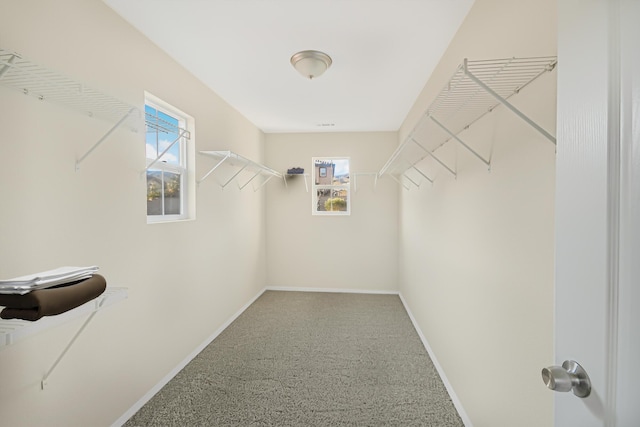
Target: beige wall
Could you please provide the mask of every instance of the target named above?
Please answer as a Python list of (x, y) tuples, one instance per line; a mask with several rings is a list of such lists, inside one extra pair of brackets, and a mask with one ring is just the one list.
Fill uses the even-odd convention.
[[(112, 126), (0, 86), (0, 204), (0, 277), (8, 278), (65, 265), (99, 265), (109, 285), (129, 288), (129, 299), (99, 313), (49, 378), (49, 387), (41, 392), (39, 382), (81, 323), (81, 319), (39, 334), (0, 350), (0, 412), (2, 425), (95, 426), (111, 424), (266, 285), (264, 191), (238, 191), (232, 184), (223, 193), (211, 177), (197, 189), (197, 220), (170, 224), (146, 225), (145, 181), (140, 175), (145, 166), (144, 136), (120, 128), (83, 163), (80, 172), (74, 172), (74, 162)], [(232, 150), (260, 162), (265, 135), (128, 25), (99, 0), (24, 0), (0, 2), (0, 45), (141, 108), (145, 89), (196, 118), (195, 150)], [(201, 177), (216, 161), (198, 155), (196, 176)]]
[[(380, 291), (397, 291), (397, 233), (398, 227), (397, 186), (390, 178), (379, 180), (375, 189), (373, 176), (361, 176), (357, 178), (357, 192), (353, 183), (355, 174), (377, 172), (397, 145), (397, 132), (377, 132), (369, 133), (267, 134), (265, 148), (266, 163), (280, 172), (292, 167), (303, 167), (308, 174), (309, 193), (306, 191), (303, 177), (299, 176), (289, 180), (288, 186), (269, 186), (267, 196), (267, 284), (273, 286), (316, 288), (335, 288)], [(351, 205), (351, 216), (312, 216), (311, 211), (311, 186), (313, 178), (312, 157), (351, 157), (350, 167), (352, 184)]]
[[(454, 179), (440, 168), (434, 187), (402, 192), (400, 224), (400, 289), (452, 386), (475, 427), (552, 426), (552, 395), (542, 384), (539, 371), (553, 360), (554, 189), (555, 171), (555, 146), (505, 108), (498, 108), (462, 135), (469, 141), (473, 141), (486, 157), (492, 150), (492, 169), (489, 173), (484, 165), (463, 149), (458, 148), (458, 179)], [(556, 51), (555, 1), (477, 0), (400, 131), (403, 139), (464, 57), (475, 59), (554, 55)], [(546, 75), (511, 100), (545, 128), (555, 134), (555, 72)]]
[[(6, 425), (107, 425), (113, 422), (265, 286), (326, 287), (388, 291), (400, 289), (475, 426), (551, 426), (552, 396), (541, 384), (538, 371), (552, 360), (554, 147), (507, 111), (499, 109), (471, 130), (471, 135), (493, 137), (493, 171), (460, 150), (457, 181), (441, 173), (434, 186), (400, 193), (394, 181), (382, 178), (374, 192), (372, 177), (362, 177), (352, 197), (352, 214), (347, 217), (312, 217), (310, 196), (300, 176), (286, 187), (275, 179), (258, 193), (230, 185), (223, 193), (211, 177), (197, 189), (197, 221), (147, 226), (145, 219), (145, 184), (139, 173), (144, 167), (144, 143), (140, 136), (120, 129), (74, 173), (74, 159), (86, 151), (111, 126), (0, 87), (0, 179), (4, 184), (0, 190), (0, 277), (9, 277), (64, 265), (99, 264), (110, 285), (129, 287), (129, 300), (100, 312), (52, 375), (47, 390), (39, 390), (39, 381), (80, 324), (79, 320), (29, 338), (0, 351), (0, 412)], [(298, 165), (310, 172), (312, 156), (351, 156), (353, 173), (378, 171), (398, 143), (398, 133), (339, 134), (263, 134), (97, 0), (26, 0), (0, 3), (0, 45), (141, 107), (145, 89), (196, 118), (196, 150), (232, 150), (281, 171)], [(473, 59), (555, 54), (555, 1), (478, 0), (399, 132), (404, 137), (464, 56)], [(555, 129), (555, 74), (550, 74), (513, 100), (547, 129)], [(215, 160), (197, 156), (197, 177), (202, 176)]]

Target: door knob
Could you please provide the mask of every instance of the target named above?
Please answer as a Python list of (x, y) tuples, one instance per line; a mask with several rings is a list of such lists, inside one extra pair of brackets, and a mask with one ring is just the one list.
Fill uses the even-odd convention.
[(555, 391), (564, 392), (572, 391), (577, 396), (583, 398), (589, 396), (591, 389), (591, 382), (586, 372), (581, 365), (574, 361), (570, 360), (565, 360), (561, 366), (553, 366), (542, 369), (542, 377), (543, 381), (548, 388)]

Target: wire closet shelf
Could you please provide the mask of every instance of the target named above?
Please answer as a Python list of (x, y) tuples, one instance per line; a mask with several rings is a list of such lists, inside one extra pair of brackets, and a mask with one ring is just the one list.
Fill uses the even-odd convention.
[(118, 127), (124, 126), (136, 132), (143, 128), (139, 109), (116, 98), (101, 92), (76, 81), (56, 71), (51, 70), (36, 63), (24, 58), (20, 54), (0, 47), (0, 85), (14, 89), (43, 101), (48, 101), (79, 112), (86, 116), (98, 118), (116, 124), (82, 156), (76, 162), (77, 169), (82, 161)]
[(250, 183), (259, 176), (263, 177), (262, 182), (253, 190), (256, 191), (261, 188), (274, 177), (284, 180), (284, 175), (262, 164), (256, 162), (231, 151), (200, 151), (199, 154), (219, 159), (218, 163), (209, 170), (198, 182), (199, 185), (224, 164), (234, 167), (235, 170), (228, 179), (219, 184), (223, 189), (235, 179), (242, 175), (246, 174), (249, 178), (243, 183), (238, 183), (239, 190), (242, 190)]
[(0, 84), (20, 91), (25, 94), (33, 96), (41, 100), (46, 100), (82, 112), (88, 116), (101, 118), (112, 122), (116, 122), (128, 114), (133, 107), (126, 103), (75, 81), (55, 71), (50, 70), (23, 58), (17, 53), (0, 48)]
[(418, 165), (426, 158), (430, 158), (455, 177), (457, 172), (438, 155), (437, 151), (452, 140), (457, 142), (490, 169), (490, 158), (484, 156), (461, 138), (460, 134), (499, 106), (503, 105), (542, 134), (545, 138), (555, 144), (556, 138), (510, 103), (509, 99), (543, 75), (553, 70), (557, 64), (557, 57), (553, 56), (540, 57), (496, 59), (490, 60), (464, 60), (422, 116), (404, 141), (395, 151), (378, 173), (379, 178), (386, 174), (395, 179), (407, 189), (410, 188), (402, 182), (402, 176), (418, 187), (417, 181), (406, 174), (410, 170), (431, 182), (434, 181)]

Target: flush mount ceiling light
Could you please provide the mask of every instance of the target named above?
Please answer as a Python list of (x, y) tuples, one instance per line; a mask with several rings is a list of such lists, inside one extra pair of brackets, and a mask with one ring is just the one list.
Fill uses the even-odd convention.
[(290, 62), (297, 71), (306, 78), (312, 79), (320, 76), (331, 66), (332, 60), (328, 55), (322, 52), (313, 50), (305, 50), (307, 51), (302, 51), (295, 54), (291, 57)]

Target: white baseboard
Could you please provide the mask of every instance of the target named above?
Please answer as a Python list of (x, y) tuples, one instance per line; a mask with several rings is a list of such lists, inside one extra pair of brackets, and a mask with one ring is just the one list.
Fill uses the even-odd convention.
[(222, 325), (210, 336), (163, 378), (150, 390), (143, 396), (127, 411), (113, 423), (111, 427), (120, 427), (140, 409), (157, 393), (209, 344), (217, 337), (237, 318), (254, 302), (267, 290), (263, 289)]
[(312, 292), (331, 293), (350, 293), (373, 294), (385, 294), (398, 295), (398, 291), (376, 290), (348, 289), (340, 288), (316, 288), (298, 287), (276, 286), (267, 286), (265, 290), (280, 291)]
[(411, 311), (401, 293), (398, 294), (407, 313), (410, 318), (412, 323), (431, 359), (451, 399), (463, 422), (466, 427), (473, 427), (470, 419), (463, 407), (461, 402), (457, 396), (451, 384), (448, 380), (442, 367), (439, 363), (434, 353)]

